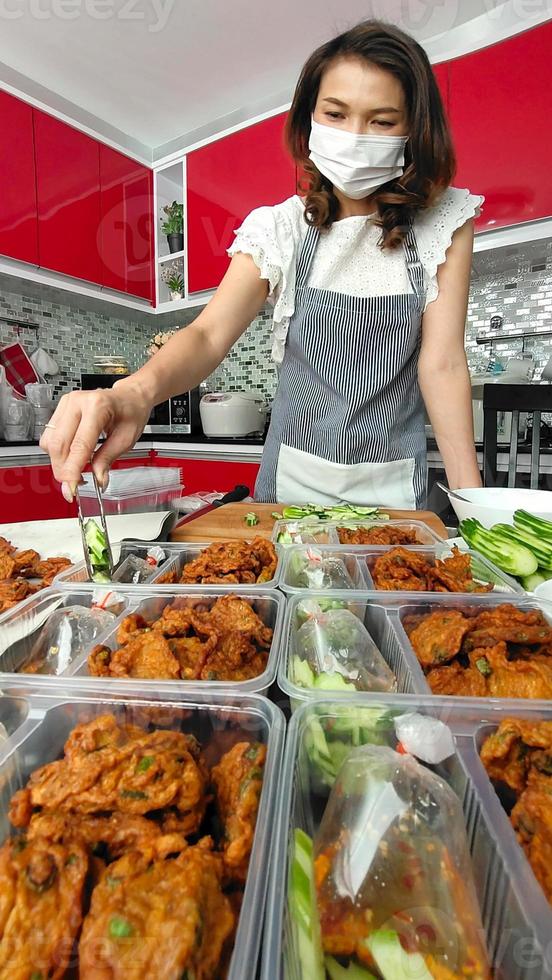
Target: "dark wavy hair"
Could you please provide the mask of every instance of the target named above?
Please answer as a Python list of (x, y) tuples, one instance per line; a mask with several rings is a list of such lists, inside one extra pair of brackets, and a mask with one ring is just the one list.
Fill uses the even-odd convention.
[(337, 59), (355, 57), (389, 72), (398, 79), (403, 88), (409, 127), (409, 138), (405, 148), (405, 167), (401, 177), (389, 181), (376, 190), (373, 199), (378, 215), (376, 222), (382, 229), (379, 245), (383, 248), (394, 248), (400, 244), (415, 213), (432, 205), (453, 179), (456, 164), (452, 142), (438, 86), (426, 53), (412, 37), (395, 26), (376, 20), (367, 20), (323, 44), (308, 58), (301, 72), (287, 119), (285, 136), (289, 151), (298, 166), (305, 174), (300, 187), (306, 198), (305, 220), (319, 228), (329, 228), (338, 215), (339, 203), (330, 181), (320, 173), (309, 157), (309, 141), (311, 122), (323, 73)]

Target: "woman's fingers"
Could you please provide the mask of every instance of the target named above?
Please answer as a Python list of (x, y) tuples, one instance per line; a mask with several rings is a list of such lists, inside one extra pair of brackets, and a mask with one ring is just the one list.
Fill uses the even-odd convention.
[(93, 463), (93, 470), (100, 485), (104, 490), (108, 481), (111, 464), (129, 449), (133, 447), (139, 434), (134, 425), (121, 423), (110, 434), (94, 456)]
[(50, 456), (55, 479), (66, 486), (62, 489), (67, 500), (71, 500), (85, 468), (90, 461), (102, 430), (112, 425), (114, 414), (109, 400), (103, 391), (93, 392), (73, 392), (63, 397), (40, 441), (40, 445)]

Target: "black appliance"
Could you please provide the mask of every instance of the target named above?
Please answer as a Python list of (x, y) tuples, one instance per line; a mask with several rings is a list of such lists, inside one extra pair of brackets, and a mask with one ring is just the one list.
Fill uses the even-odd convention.
[[(198, 435), (202, 434), (199, 404), (201, 396), (198, 387), (187, 392), (171, 397), (153, 408), (144, 431), (154, 434), (181, 434)], [(81, 390), (94, 390), (100, 388), (111, 388), (116, 381), (121, 380), (122, 375), (110, 374), (101, 374), (81, 373)]]

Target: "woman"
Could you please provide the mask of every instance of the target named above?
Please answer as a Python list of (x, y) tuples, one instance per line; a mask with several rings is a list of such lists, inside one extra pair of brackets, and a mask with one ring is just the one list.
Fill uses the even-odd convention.
[(135, 443), (154, 404), (196, 385), (216, 368), (268, 299), (274, 306), (274, 358), (281, 363), (279, 383), (255, 494), (257, 500), (330, 503), (337, 500), (408, 508), (423, 507), (426, 493), (426, 464), (423, 401), (430, 417), (451, 488), (481, 485), (473, 437), (470, 385), (464, 349), (464, 332), (473, 241), (473, 220), (483, 199), (450, 185), (455, 161), (439, 93), (426, 53), (413, 39), (394, 26), (368, 20), (325, 44), (311, 55), (301, 73), (287, 122), (287, 139), (292, 155), (309, 180), (306, 195), (252, 211), (235, 235), (230, 266), (213, 298), (193, 323), (175, 336), (148, 364), (110, 390), (64, 395), (40, 444), (51, 456), (54, 472), (69, 500), (102, 430), (109, 436), (93, 458), (97, 476), (104, 484), (111, 462)]

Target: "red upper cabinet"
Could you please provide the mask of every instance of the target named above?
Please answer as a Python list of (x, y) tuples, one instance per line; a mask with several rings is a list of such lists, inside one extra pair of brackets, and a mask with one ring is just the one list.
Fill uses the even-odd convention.
[(0, 254), (34, 264), (38, 263), (36, 185), (35, 175), (32, 107), (5, 92), (0, 91), (0, 130), (5, 136), (0, 154)]
[(450, 114), (458, 162), (456, 185), (485, 195), (484, 211), (477, 222), (479, 231), (552, 216), (552, 183), (550, 179), (550, 162), (552, 155), (552, 130), (549, 123), (552, 113), (552, 89), (550, 83), (550, 53), (552, 49), (552, 21), (502, 42), (450, 62)]
[(99, 243), (100, 247), (101, 281), (104, 286), (154, 301), (153, 193), (152, 170), (101, 143), (100, 154), (101, 213)]
[(214, 288), (219, 284), (229, 264), (226, 248), (232, 243), (234, 231), (253, 208), (281, 202), (295, 193), (295, 166), (284, 147), (283, 138), (284, 112), (205, 146), (189, 154), (187, 158), (187, 218), (189, 291), (194, 292)]
[(101, 274), (98, 235), (100, 223), (100, 196), (99, 143), (85, 134), (42, 112), (33, 110), (37, 177), (39, 264), (46, 268), (95, 283), (101, 283)]

